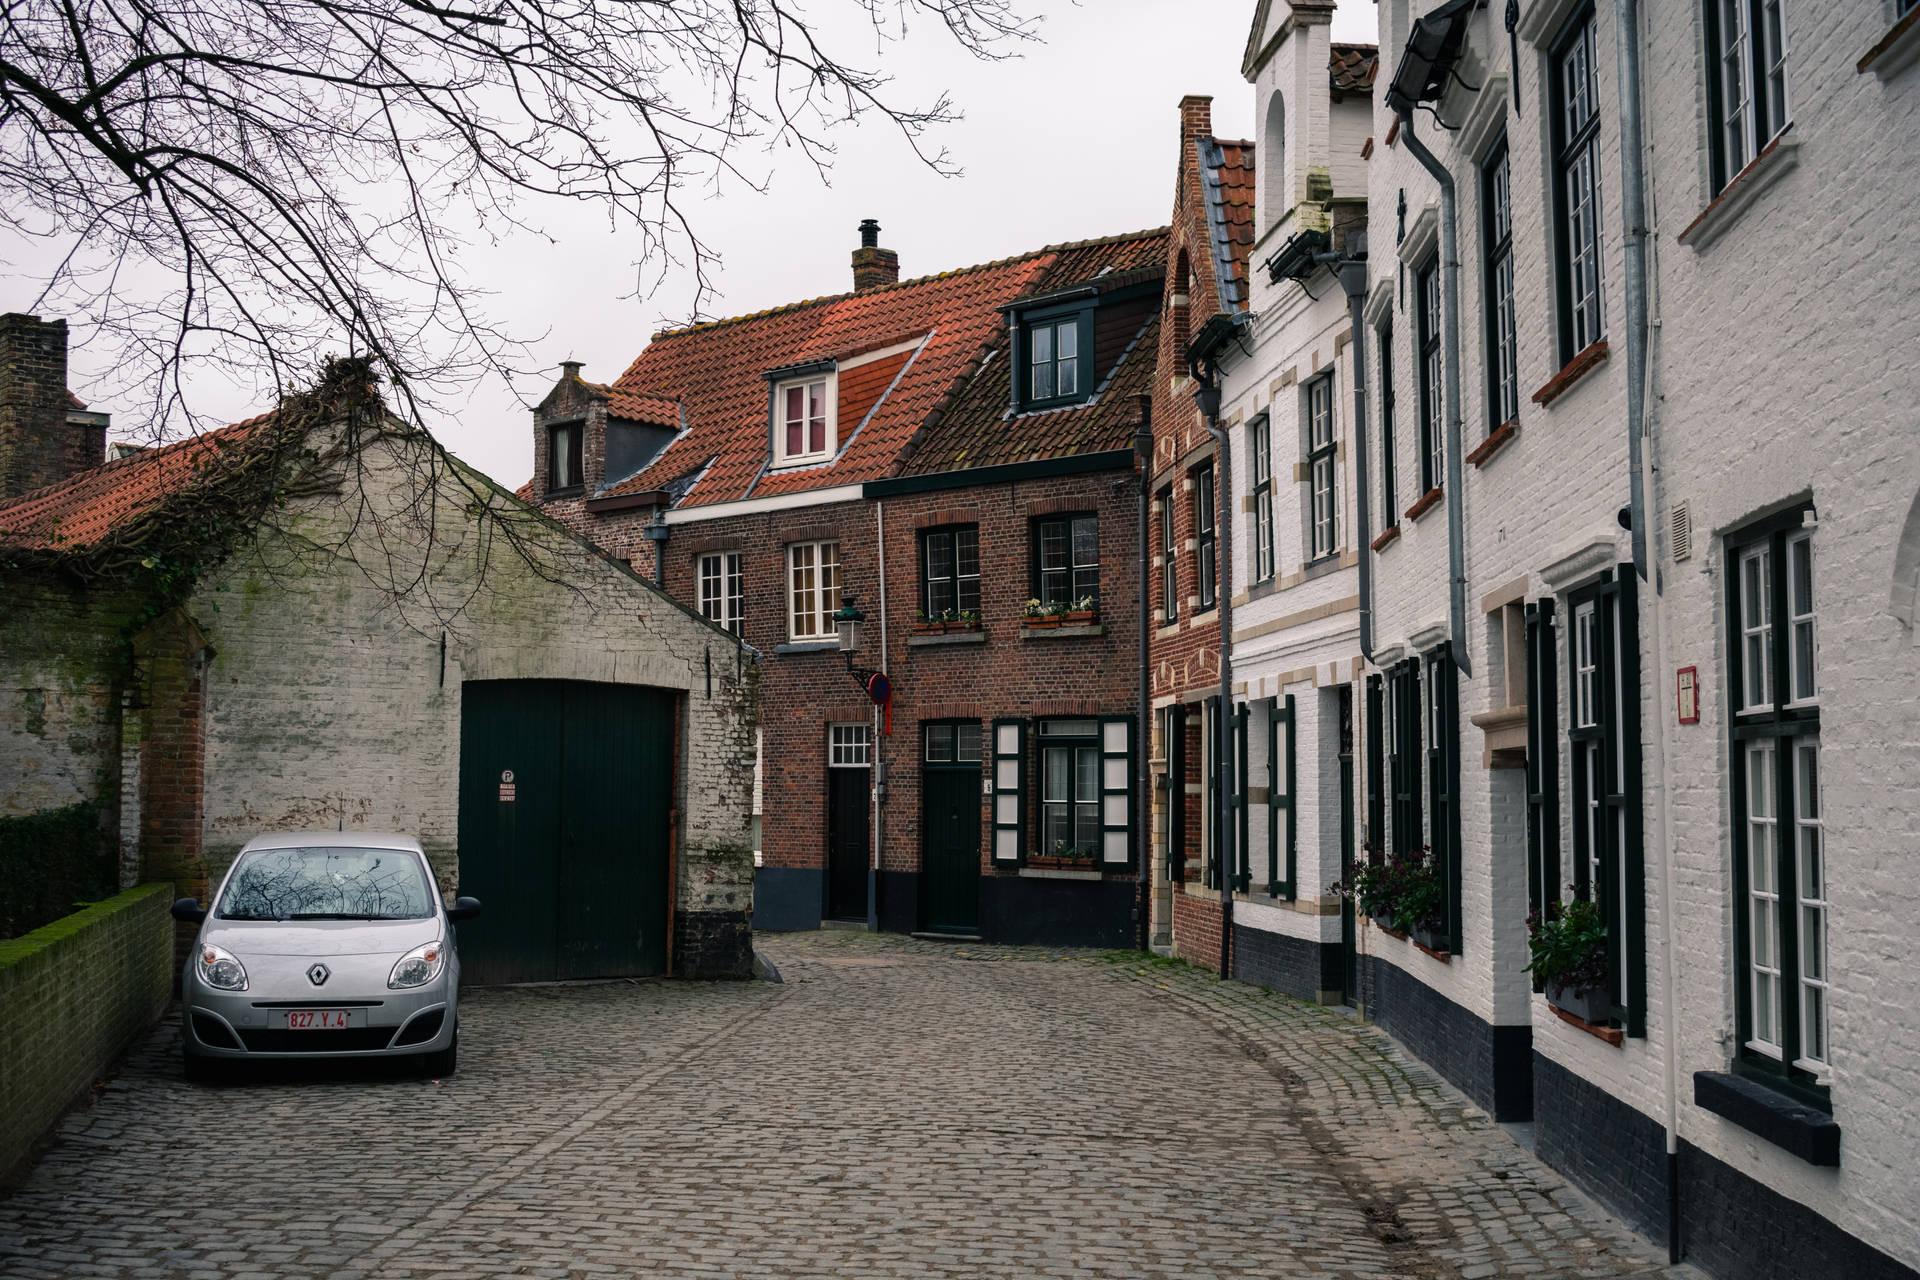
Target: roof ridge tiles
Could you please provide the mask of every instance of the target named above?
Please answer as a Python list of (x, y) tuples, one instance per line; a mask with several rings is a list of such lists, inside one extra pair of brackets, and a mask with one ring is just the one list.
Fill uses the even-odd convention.
[(1161, 226), (1137, 231), (1052, 244), (1009, 256), (899, 281), (863, 291), (849, 291), (786, 303), (736, 316), (699, 321), (689, 325), (655, 331), (650, 338), (654, 341), (708, 332), (719, 328), (855, 298), (895, 292), (968, 274), (1009, 266), (1051, 254), (1151, 238), (1168, 232), (1171, 227)]
[(146, 447), (123, 456), (110, 458), (53, 482), (0, 501), (0, 515), (60, 490), (77, 486), (108, 471), (154, 465), (161, 460), (196, 444), (205, 444), (233, 432), (259, 425), (275, 415), (270, 412), (154, 446)]

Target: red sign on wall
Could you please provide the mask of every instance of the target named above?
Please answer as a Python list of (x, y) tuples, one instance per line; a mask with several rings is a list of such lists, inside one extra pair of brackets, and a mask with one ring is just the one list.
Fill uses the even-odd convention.
[(1699, 702), (1697, 668), (1692, 665), (1678, 668), (1676, 675), (1676, 698), (1678, 723), (1693, 724), (1699, 722)]

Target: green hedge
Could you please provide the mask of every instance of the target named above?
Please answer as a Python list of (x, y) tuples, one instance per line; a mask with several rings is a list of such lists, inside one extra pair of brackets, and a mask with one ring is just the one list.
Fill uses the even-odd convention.
[(18, 817), (0, 818), (0, 939), (17, 937), (73, 912), (77, 906), (111, 897), (118, 892), (117, 857), (102, 828), (102, 806), (97, 802), (83, 802), (62, 808)]

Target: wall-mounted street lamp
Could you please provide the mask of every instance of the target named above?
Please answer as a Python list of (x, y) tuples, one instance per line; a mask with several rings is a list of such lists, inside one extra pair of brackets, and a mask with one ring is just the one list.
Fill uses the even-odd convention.
[[(845, 594), (842, 598), (842, 607), (834, 614), (839, 651), (850, 655), (860, 649), (862, 628), (866, 616), (855, 606), (853, 594)], [(851, 670), (851, 656), (848, 660)]]

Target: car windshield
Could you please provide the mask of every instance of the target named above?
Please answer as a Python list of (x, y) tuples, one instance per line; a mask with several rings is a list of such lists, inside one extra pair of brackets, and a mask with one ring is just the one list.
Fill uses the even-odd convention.
[(423, 919), (433, 915), (432, 891), (417, 857), (406, 850), (327, 847), (259, 850), (245, 853), (228, 882), (218, 905), (219, 918), (241, 920), (340, 919), (371, 920)]

